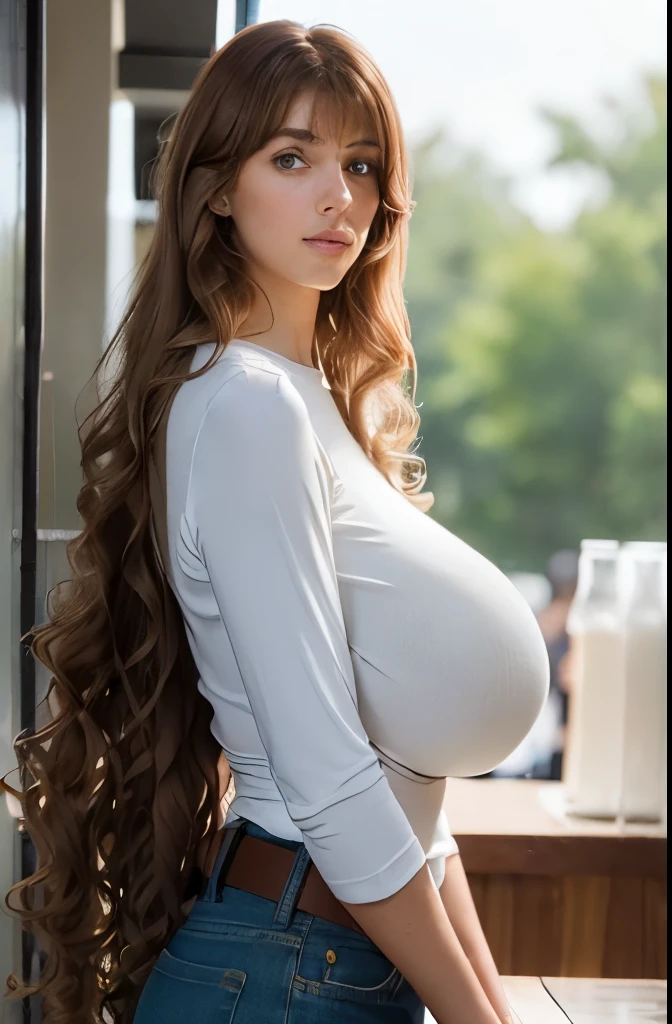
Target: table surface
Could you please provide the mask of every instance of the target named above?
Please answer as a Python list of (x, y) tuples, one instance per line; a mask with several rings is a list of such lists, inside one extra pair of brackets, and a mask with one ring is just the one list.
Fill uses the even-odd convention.
[(561, 783), (544, 781), (488, 778), (484, 779), (447, 779), (444, 807), (452, 832), (456, 835), (467, 835), (587, 837), (635, 837), (666, 838), (666, 829), (658, 823), (627, 823), (622, 827), (609, 820), (583, 819), (566, 815), (564, 808), (564, 788)]
[(564, 789), (561, 783), (539, 781), (488, 778), (484, 779), (448, 779), (443, 806), (452, 832), (456, 838), (467, 872), (473, 875), (491, 875), (563, 877), (570, 876), (653, 879), (665, 883), (667, 858), (666, 827), (658, 823), (618, 823), (612, 820), (582, 819), (565, 814)]
[[(644, 981), (507, 977), (502, 980), (511, 1005), (518, 1019), (516, 1024), (608, 1024), (667, 1024), (667, 984), (663, 981)], [(437, 1024), (427, 1010), (424, 1024)]]

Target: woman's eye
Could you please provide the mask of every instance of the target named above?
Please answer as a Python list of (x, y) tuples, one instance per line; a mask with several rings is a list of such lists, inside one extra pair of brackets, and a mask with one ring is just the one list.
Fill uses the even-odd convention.
[[(295, 168), (286, 164), (281, 166), (277, 161), (285, 160), (290, 161), (294, 159), (303, 161), (299, 155), (294, 153), (289, 152), (281, 154), (274, 158), (272, 162), (282, 170), (294, 170)], [(353, 167), (358, 165), (368, 167), (370, 172), (367, 174), (356, 173), (356, 176), (369, 176), (376, 173), (377, 166), (374, 162), (364, 161), (354, 161), (349, 167)]]
[[(292, 153), (286, 153), (280, 155), (273, 160), (274, 163), (280, 160), (290, 160), (294, 159), (299, 160), (303, 159), (296, 154)], [(283, 166), (279, 169), (290, 170), (295, 168), (287, 166)]]
[[(377, 167), (375, 163), (367, 161), (356, 161), (349, 166), (354, 166), (358, 164), (369, 168), (369, 174), (375, 174)], [(360, 176), (369, 176), (367, 175), (357, 175)]]

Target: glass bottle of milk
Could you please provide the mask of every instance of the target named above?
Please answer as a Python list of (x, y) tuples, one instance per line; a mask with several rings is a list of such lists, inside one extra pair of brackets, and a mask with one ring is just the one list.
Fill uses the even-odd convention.
[(619, 556), (619, 569), (625, 656), (625, 686), (622, 785), (620, 812), (624, 820), (655, 821), (662, 817), (666, 798), (665, 769), (667, 742), (667, 621), (666, 598), (666, 543), (629, 542), (622, 547)]
[(623, 636), (618, 596), (618, 573), (619, 543), (615, 540), (584, 540), (581, 545), (577, 591), (569, 613), (567, 627), (575, 665), (573, 687), (570, 695), (566, 753), (563, 777), (568, 812), (585, 817), (616, 818), (620, 810), (624, 709), (624, 673)]

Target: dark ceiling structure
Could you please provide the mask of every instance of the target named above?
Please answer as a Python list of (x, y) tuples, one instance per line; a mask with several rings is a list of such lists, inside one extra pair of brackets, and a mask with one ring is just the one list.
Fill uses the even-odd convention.
[[(125, 0), (125, 46), (119, 55), (118, 82), (135, 107), (135, 176), (136, 198), (150, 199), (150, 171), (158, 149), (158, 140), (161, 127), (182, 105), (200, 68), (210, 58), (216, 47), (217, 0), (131, 0)], [(235, 33), (258, 20), (260, 0), (236, 0), (235, 19)]]

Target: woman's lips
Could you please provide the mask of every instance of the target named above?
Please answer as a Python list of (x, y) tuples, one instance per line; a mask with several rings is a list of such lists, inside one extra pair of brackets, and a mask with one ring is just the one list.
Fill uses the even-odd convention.
[(344, 243), (328, 241), (323, 239), (302, 239), (311, 247), (318, 251), (329, 254), (334, 254), (339, 253), (350, 247)]

